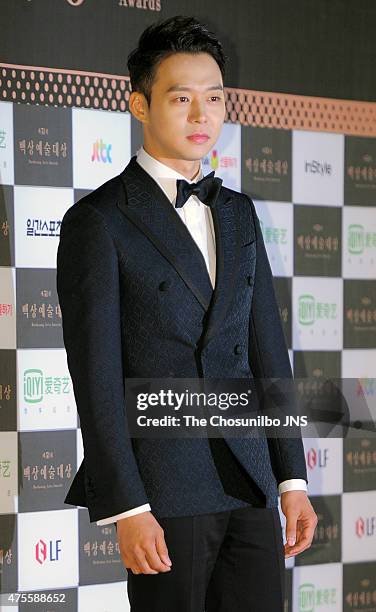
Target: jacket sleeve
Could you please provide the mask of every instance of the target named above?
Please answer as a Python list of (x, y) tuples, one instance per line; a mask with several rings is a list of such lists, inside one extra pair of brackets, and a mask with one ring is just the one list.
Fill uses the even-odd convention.
[(109, 517), (97, 521), (97, 525), (101, 526), (113, 523), (115, 523), (119, 520), (142, 513), (147, 511), (151, 511), (151, 508), (149, 504), (145, 504), (145, 505), (137, 507), (122, 513)]
[(84, 451), (84, 480), (87, 503), (91, 522), (120, 513), (148, 502), (129, 436), (125, 409), (121, 333), (121, 314), (118, 259), (116, 247), (106, 226), (103, 214), (86, 202), (79, 202), (66, 211), (62, 221), (57, 256), (57, 289), (62, 315), (63, 338), (81, 427)]
[[(260, 225), (253, 201), (247, 196), (251, 208), (256, 236), (256, 266), (251, 310), (249, 324), (249, 363), (255, 378), (268, 379), (272, 378), (293, 379), (289, 357), (273, 283), (273, 277), (266, 250)], [(304, 480), (308, 483), (304, 449), (301, 437), (271, 437), (267, 438), (272, 466), (278, 484), (286, 480), (299, 478)]]

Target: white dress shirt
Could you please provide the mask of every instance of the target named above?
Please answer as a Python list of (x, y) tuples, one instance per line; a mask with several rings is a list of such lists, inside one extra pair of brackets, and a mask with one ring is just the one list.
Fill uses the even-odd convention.
[[(142, 167), (159, 185), (165, 193), (176, 211), (184, 222), (204, 257), (213, 288), (215, 284), (216, 263), (215, 244), (215, 235), (210, 207), (201, 202), (196, 195), (191, 195), (182, 208), (175, 208), (175, 203), (177, 192), (176, 179), (188, 180), (186, 177), (154, 158), (141, 147), (137, 152), (137, 161)], [(151, 505), (147, 503), (116, 515), (97, 521), (97, 525), (105, 525), (142, 512), (151, 511)], [(279, 494), (291, 490), (307, 490), (307, 482), (303, 479), (288, 479), (279, 484), (278, 488)], [(201, 163), (199, 170), (195, 177), (189, 182), (194, 183), (204, 177)]]

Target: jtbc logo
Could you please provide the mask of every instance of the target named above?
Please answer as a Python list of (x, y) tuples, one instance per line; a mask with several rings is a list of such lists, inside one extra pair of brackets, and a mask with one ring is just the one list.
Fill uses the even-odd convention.
[(319, 468), (326, 468), (328, 461), (328, 448), (322, 449), (318, 449), (311, 448), (307, 453), (307, 464), (310, 469)]
[(61, 551), (60, 545), (62, 541), (59, 539), (54, 541), (50, 540), (48, 544), (41, 539), (40, 539), (35, 546), (35, 559), (42, 565), (46, 560), (51, 561), (59, 561), (59, 554)]
[(355, 532), (358, 537), (361, 538), (365, 536), (374, 536), (376, 531), (376, 517), (372, 516), (365, 519), (361, 517), (358, 518), (355, 524)]
[(93, 149), (91, 159), (91, 161), (97, 161), (107, 163), (112, 163), (111, 153), (112, 145), (110, 144), (106, 145), (101, 139), (96, 141), (93, 145)]

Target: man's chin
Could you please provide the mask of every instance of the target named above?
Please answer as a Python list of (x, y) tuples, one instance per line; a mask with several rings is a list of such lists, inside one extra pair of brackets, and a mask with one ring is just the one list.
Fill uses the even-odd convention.
[[(193, 144), (183, 148), (179, 152), (179, 158), (188, 161), (196, 161), (200, 160), (207, 155), (210, 151), (213, 145), (211, 141), (208, 141), (208, 142), (201, 145)], [(210, 145), (207, 144), (210, 142)]]

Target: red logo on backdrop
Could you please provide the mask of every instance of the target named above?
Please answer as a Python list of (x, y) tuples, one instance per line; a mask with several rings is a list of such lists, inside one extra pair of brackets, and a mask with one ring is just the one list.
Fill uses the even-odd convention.
[(61, 550), (61, 539), (54, 540), (50, 540), (47, 544), (44, 540), (40, 539), (35, 546), (35, 558), (38, 563), (42, 565), (46, 560), (51, 561), (59, 561)]
[(312, 469), (316, 466), (317, 462), (317, 453), (315, 449), (313, 448), (312, 448), (308, 451), (307, 456), (307, 463), (309, 468)]
[(320, 468), (325, 468), (328, 463), (328, 448), (320, 449), (311, 448), (307, 452), (307, 463), (308, 467), (312, 470), (317, 467)]
[(372, 516), (365, 519), (361, 517), (358, 518), (355, 523), (355, 532), (358, 537), (361, 538), (364, 536), (374, 536), (376, 532), (376, 516)]
[(41, 564), (43, 564), (47, 557), (47, 548), (46, 544), (43, 540), (39, 540), (35, 547), (35, 557), (37, 561)]

